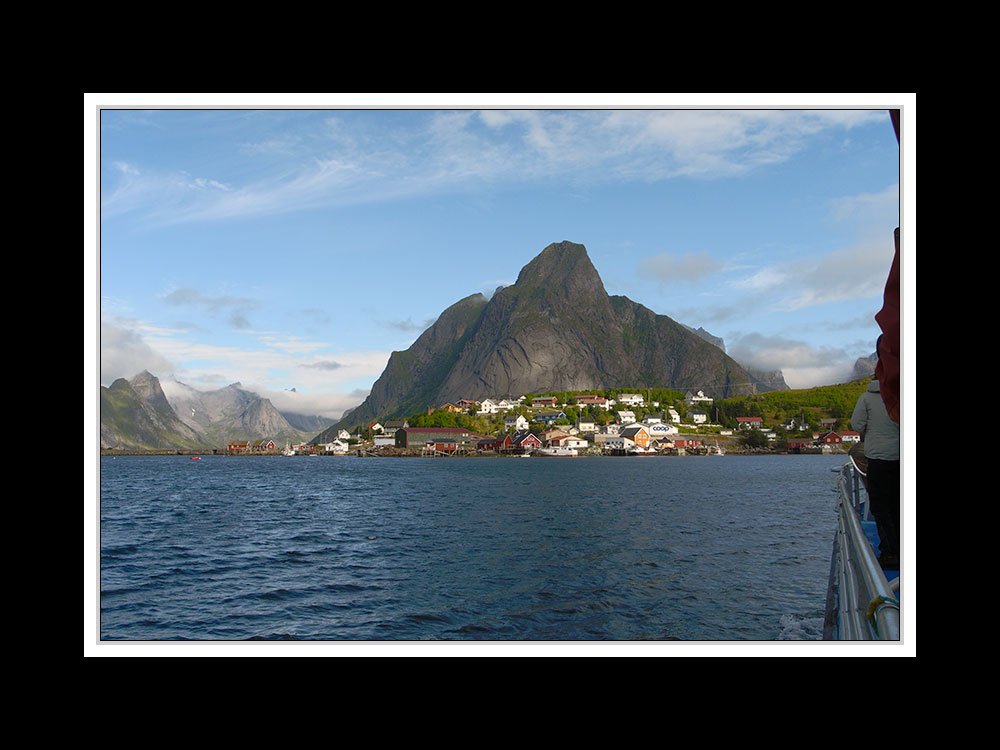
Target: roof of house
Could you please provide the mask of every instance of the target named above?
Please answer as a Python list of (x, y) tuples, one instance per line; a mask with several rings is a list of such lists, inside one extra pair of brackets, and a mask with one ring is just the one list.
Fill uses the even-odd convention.
[(648, 430), (644, 426), (638, 425), (624, 428), (619, 432), (619, 436), (624, 437), (632, 437), (640, 432), (644, 432), (648, 435)]
[(532, 437), (535, 441), (541, 442), (539, 438), (535, 435), (529, 431), (522, 431), (515, 433), (512, 437), (513, 442), (520, 443)]
[(432, 427), (408, 427), (403, 430), (408, 433), (431, 433), (454, 434), (460, 433), (467, 434), (471, 434), (469, 430), (464, 428), (452, 428), (442, 427), (438, 428)]

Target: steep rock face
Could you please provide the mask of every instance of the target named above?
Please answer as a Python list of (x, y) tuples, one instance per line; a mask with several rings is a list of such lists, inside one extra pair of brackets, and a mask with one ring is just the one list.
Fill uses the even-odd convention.
[(783, 373), (780, 369), (769, 371), (760, 370), (748, 367), (746, 368), (758, 391), (759, 392), (764, 392), (780, 390), (788, 390), (789, 388), (784, 380)]
[[(677, 323), (621, 296), (609, 296), (583, 245), (565, 241), (550, 245), (522, 269), (515, 285), (498, 290), (488, 302), (482, 295), (471, 296), (450, 307), (406, 352), (394, 352), (367, 400), (330, 430), (365, 424), (375, 419), (406, 415), (461, 398), (479, 399), (494, 395), (630, 387), (668, 387), (680, 390), (699, 389), (718, 398), (756, 392), (751, 376), (724, 352)], [(325, 433), (313, 440), (320, 443)]]
[(296, 442), (309, 438), (314, 432), (304, 432), (293, 427), (269, 400), (243, 388), (238, 382), (220, 389), (203, 392), (176, 382), (170, 385), (170, 403), (182, 421), (214, 445), (224, 448), (229, 440), (270, 438), (280, 442)]
[(102, 448), (149, 449), (205, 448), (205, 443), (197, 433), (179, 419), (169, 404), (160, 386), (158, 379), (144, 371), (130, 381), (121, 378), (113, 382), (109, 388), (101, 387), (100, 443)]
[(858, 358), (855, 362), (851, 378), (855, 379), (873, 376), (878, 360), (878, 355), (876, 351), (867, 357)]

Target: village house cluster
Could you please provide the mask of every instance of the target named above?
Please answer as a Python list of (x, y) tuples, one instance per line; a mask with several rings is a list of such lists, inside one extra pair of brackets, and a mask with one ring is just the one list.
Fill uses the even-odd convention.
[[(819, 431), (813, 431), (810, 437), (790, 437), (786, 439), (789, 450), (840, 446), (846, 443), (859, 443), (861, 438), (860, 433), (849, 430), (834, 431), (837, 419), (821, 419)], [(763, 421), (761, 417), (736, 417), (740, 430), (753, 429), (758, 429), (770, 440), (774, 440), (776, 436), (775, 430), (763, 428)], [(783, 425), (786, 431), (799, 431), (808, 430), (809, 425), (799, 423), (793, 419), (789, 419)]]
[[(708, 413), (700, 407), (710, 407), (713, 400), (701, 391), (686, 393), (687, 424), (673, 406), (650, 403), (639, 393), (622, 393), (612, 400), (595, 394), (576, 395), (570, 404), (560, 404), (555, 396), (534, 397), (528, 402), (525, 396), (490, 398), (479, 401), (465, 399), (429, 409), (428, 414), (437, 411), (489, 416), (503, 425), (503, 435), (480, 434), (463, 427), (412, 427), (406, 418), (369, 424), (365, 443), (377, 452), (387, 449), (436, 453), (493, 452), (504, 454), (520, 454), (551, 451), (571, 456), (579, 453), (650, 454), (666, 452), (722, 452), (718, 445), (708, 445), (702, 438), (679, 437), (681, 428), (694, 429), (708, 424)], [(277, 446), (274, 440), (229, 441), (228, 453), (235, 455), (346, 455), (350, 448), (350, 441), (362, 439), (363, 435), (352, 436), (347, 430), (340, 430), (336, 439), (327, 443)], [(788, 451), (831, 448), (860, 440), (860, 435), (852, 431), (834, 431), (836, 419), (822, 419), (816, 432), (809, 437), (787, 438)], [(608, 411), (610, 419), (603, 425), (582, 414), (571, 424), (565, 410), (570, 407), (597, 407)], [(777, 438), (774, 430), (764, 428), (762, 417), (736, 417), (739, 431), (758, 429), (770, 442)], [(787, 431), (802, 431), (809, 428), (790, 418), (784, 426)], [(732, 436), (732, 430), (719, 430), (720, 436)], [(636, 409), (645, 413), (637, 420)]]
[[(623, 393), (612, 399), (593, 394), (575, 396), (572, 404), (562, 404), (553, 396), (532, 398), (529, 403), (524, 396), (485, 399), (479, 402), (468, 400), (445, 404), (429, 411), (460, 412), (494, 416), (502, 413), (503, 435), (482, 435), (465, 428), (451, 427), (411, 427), (406, 419), (369, 424), (374, 447), (438, 452), (489, 451), (508, 454), (518, 454), (555, 449), (567, 452), (644, 453), (705, 448), (702, 439), (678, 439), (682, 417), (670, 406), (659, 412), (648, 413), (638, 422), (633, 408), (647, 406), (643, 395), (635, 393)], [(585, 416), (580, 416), (571, 425), (564, 409), (569, 407), (594, 406), (611, 411), (615, 420), (602, 425)], [(700, 392), (686, 395), (688, 405), (712, 400)], [(695, 419), (702, 424), (706, 414), (695, 409)], [(649, 407), (657, 410), (660, 404), (653, 402)]]
[(337, 439), (329, 443), (315, 444), (302, 443), (279, 445), (273, 440), (269, 439), (249, 441), (245, 440), (230, 440), (227, 445), (227, 454), (232, 455), (325, 455), (347, 455), (349, 448), (349, 434), (342, 430)]

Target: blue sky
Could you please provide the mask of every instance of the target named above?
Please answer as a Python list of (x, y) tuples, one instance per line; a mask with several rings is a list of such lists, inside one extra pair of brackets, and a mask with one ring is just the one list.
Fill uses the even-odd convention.
[(553, 241), (583, 243), (610, 294), (620, 294), (681, 322), (724, 338), (728, 353), (744, 365), (783, 370), (789, 386), (804, 387), (846, 381), (856, 358), (872, 353), (879, 330), (873, 319), (892, 260), (892, 231), (900, 222), (900, 151), (885, 107), (913, 104), (913, 95), (846, 96), (834, 101), (792, 97), (681, 102), (630, 95), (537, 101), (528, 96), (447, 95), (350, 100), (189, 95), (174, 98), (98, 94), (85, 104), (85, 124), (94, 130), (92, 209), (85, 205), (85, 270), (96, 275), (98, 321), (85, 321), (97, 339), (101, 385), (148, 368), (167, 385), (172, 378), (204, 390), (239, 381), (285, 409), (334, 417), (361, 402), (393, 351), (407, 348), (444, 308), (467, 295), (513, 283), (521, 268)]

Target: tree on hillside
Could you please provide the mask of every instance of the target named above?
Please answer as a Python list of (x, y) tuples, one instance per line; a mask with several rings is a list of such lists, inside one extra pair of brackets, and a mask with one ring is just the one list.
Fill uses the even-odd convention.
[(765, 434), (755, 427), (750, 429), (744, 434), (740, 436), (740, 441), (745, 447), (752, 448), (764, 448), (768, 446), (769, 441)]

